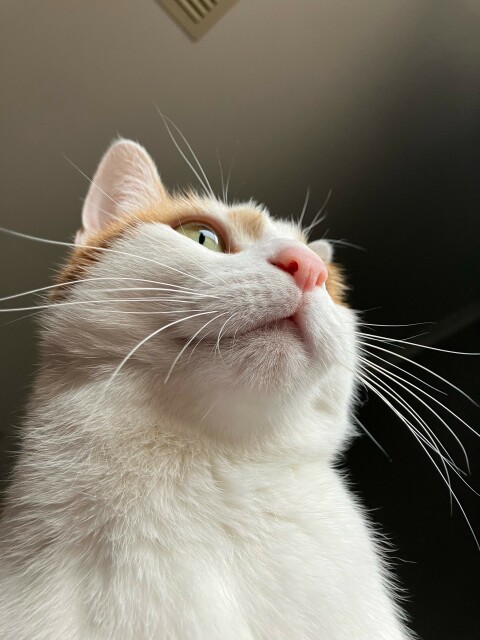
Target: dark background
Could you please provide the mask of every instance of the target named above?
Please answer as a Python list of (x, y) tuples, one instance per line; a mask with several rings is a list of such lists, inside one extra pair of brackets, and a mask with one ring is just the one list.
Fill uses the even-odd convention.
[[(233, 160), (231, 194), (238, 198), (254, 196), (279, 216), (299, 216), (308, 186), (311, 194), (306, 220), (311, 220), (331, 188), (327, 219), (317, 228), (315, 235), (347, 240), (366, 250), (337, 246), (337, 256), (349, 273), (352, 306), (363, 311), (364, 322), (393, 324), (432, 321), (427, 344), (463, 351), (480, 351), (479, 326), (480, 290), (479, 158), (480, 140), (480, 1), (468, 0), (241, 0), (200, 42), (192, 43), (153, 0), (68, 0), (3, 0), (0, 9), (0, 225), (57, 240), (70, 239), (77, 227), (87, 180), (64, 159), (63, 153), (91, 177), (103, 151), (118, 133), (139, 140), (155, 157), (167, 186), (187, 185), (193, 178), (174, 148), (153, 105), (174, 119), (192, 144), (213, 183), (220, 186), (217, 149), (226, 174)], [(408, 593), (407, 607), (416, 630), (423, 640), (468, 640), (478, 637), (480, 553), (457, 506), (450, 516), (449, 493), (430, 461), (406, 429), (376, 398), (364, 396), (359, 418), (390, 456), (391, 462), (366, 436), (357, 440), (344, 460), (353, 484), (393, 544), (396, 569)], [(35, 366), (35, 325), (30, 318), (0, 327), (1, 450), (11, 450)], [(60, 249), (0, 235), (0, 296), (48, 285), (54, 268), (64, 255)], [(479, 400), (480, 358), (412, 351), (413, 359), (445, 376)], [(473, 486), (479, 491), (479, 440), (463, 426), (448, 419), (470, 453)], [(479, 538), (479, 498), (459, 482), (453, 486)], [(449, 407), (478, 429), (480, 411), (451, 390), (445, 398)], [(461, 453), (443, 426), (431, 424), (460, 464)], [(385, 335), (407, 336), (425, 329), (377, 329)], [(7, 472), (12, 456), (1, 454), (2, 473)]]

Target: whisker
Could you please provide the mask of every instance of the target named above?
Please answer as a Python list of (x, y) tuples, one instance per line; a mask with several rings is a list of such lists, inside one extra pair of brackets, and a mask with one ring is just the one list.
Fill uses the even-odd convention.
[(208, 416), (213, 410), (218, 403), (219, 403), (220, 399), (217, 399), (212, 405), (210, 408), (204, 415), (200, 421), (200, 424), (202, 424)]
[[(192, 148), (176, 124), (169, 118), (163, 114), (157, 105), (154, 105), (163, 121), (169, 135), (173, 143), (184, 160), (198, 179), (206, 194), (210, 194), (214, 199), (215, 197), (214, 192), (200, 163)], [(199, 174), (192, 164), (188, 159), (173, 135), (168, 123), (170, 123), (181, 137), (195, 160), (203, 178)]]
[[(370, 333), (357, 332), (357, 335), (361, 337), (368, 338), (372, 338), (378, 342), (382, 342), (389, 343), (392, 341), (390, 339), (383, 336), (378, 335)], [(406, 338), (402, 338), (396, 339), (400, 346), (396, 348), (405, 348), (405, 344), (409, 345), (411, 343), (407, 342), (407, 341), (417, 337), (420, 337), (425, 335), (429, 335), (429, 332), (424, 332), (412, 335)]]
[(211, 319), (202, 326), (186, 343), (180, 351), (173, 362), (170, 368), (164, 381), (165, 385), (167, 383), (173, 371), (175, 366), (182, 355), (191, 343), (196, 337), (200, 333), (212, 322), (216, 320), (220, 317), (224, 315), (229, 312), (223, 312)]
[(322, 222), (325, 218), (325, 216), (321, 217), (323, 212), (328, 204), (329, 201), (332, 194), (332, 189), (330, 189), (324, 202), (322, 206), (316, 214), (313, 220), (304, 230), (305, 235), (308, 236), (313, 228)]
[(426, 382), (421, 378), (415, 375), (406, 369), (395, 364), (375, 353), (373, 353), (362, 348), (361, 351), (369, 356), (374, 358), (388, 365), (388, 367), (397, 369), (406, 375), (413, 378), (422, 384), (431, 389), (443, 395), (448, 395), (447, 392), (440, 389)]
[(422, 325), (429, 324), (433, 325), (437, 323), (433, 322), (426, 321), (426, 322), (413, 323), (399, 324), (376, 324), (360, 322), (359, 324), (362, 326), (371, 327), (403, 327), (418, 326)]
[(344, 246), (366, 252), (368, 250), (367, 249), (359, 245), (350, 242), (343, 239), (332, 239), (325, 237), (326, 240), (331, 244), (336, 244)]
[(203, 340), (213, 332), (213, 328), (211, 330), (206, 332), (195, 344), (191, 350), (187, 361), (187, 365), (188, 365), (193, 355), (193, 354)]
[(219, 332), (216, 343), (215, 348), (215, 353), (218, 351), (219, 356), (222, 357), (220, 351), (220, 344), (222, 333), (223, 333), (226, 326), (230, 320), (237, 315), (240, 312), (236, 312), (229, 316), (229, 317), (222, 326)]
[(389, 338), (382, 336), (374, 336), (370, 334), (362, 334), (376, 341), (382, 341), (392, 343), (401, 343), (416, 347), (435, 351), (448, 354), (470, 356), (480, 356), (480, 352), (465, 352), (449, 350), (444, 349), (416, 343), (409, 342), (408, 340), (401, 339)]
[(148, 341), (157, 335), (161, 332), (181, 322), (203, 315), (214, 313), (218, 313), (218, 311), (205, 311), (203, 312), (197, 313), (175, 321), (161, 327), (153, 332), (148, 336), (140, 341), (127, 355), (121, 362), (115, 370), (110, 380), (109, 385), (112, 382), (118, 373), (124, 365), (132, 356), (132, 355)]
[[(440, 476), (447, 486), (451, 495), (457, 504), (469, 528), (478, 548), (480, 549), (480, 545), (472, 526), (466, 514), (464, 509), (455, 493), (453, 491), (447, 479), (445, 478), (440, 469), (424, 445), (414, 432), (412, 430), (412, 433), (437, 470)], [(391, 404), (375, 386), (364, 380), (364, 384), (383, 400), (397, 415), (401, 416)], [(404, 416), (400, 417), (403, 421)]]
[(304, 217), (308, 204), (310, 196), (310, 189), (308, 186), (303, 206), (300, 217), (298, 221), (298, 225), (301, 229), (302, 227)]
[(131, 357), (147, 342), (158, 335), (158, 334), (167, 329), (180, 323), (196, 317), (213, 313), (218, 313), (218, 311), (205, 311), (190, 315), (186, 317), (178, 319), (160, 327), (148, 335), (135, 345), (122, 360), (119, 365), (115, 368), (114, 372), (106, 382), (100, 399), (90, 417), (91, 419), (101, 401), (121, 370)]
[[(176, 310), (172, 309), (161, 311), (145, 311), (114, 309), (103, 309), (97, 311), (102, 314), (107, 313), (115, 314), (146, 315), (161, 315), (185, 313), (185, 310)], [(189, 311), (193, 310), (190, 307)], [(94, 311), (97, 312), (96, 308)]]
[(364, 432), (380, 450), (387, 458), (389, 462), (393, 462), (391, 458), (386, 451), (373, 436), (366, 428), (358, 418), (358, 417), (354, 416), (354, 418), (355, 422), (359, 425)]
[[(475, 435), (480, 438), (480, 433), (475, 430), (474, 428), (461, 418), (454, 412), (436, 398), (424, 390), (410, 382), (406, 380), (402, 379), (406, 384), (413, 387), (423, 394), (427, 396), (446, 411), (453, 417), (461, 423)], [(393, 372), (390, 372), (390, 375), (397, 377)], [(429, 405), (425, 405), (432, 411), (433, 411)], [(369, 363), (371, 367), (373, 363)]]
[[(376, 382), (367, 374), (366, 379), (372, 385), (372, 389), (376, 394), (394, 413), (407, 427), (414, 437), (420, 444), (423, 442), (425, 446), (433, 451), (439, 456), (446, 475), (446, 480), (450, 495), (450, 501), (453, 492), (449, 473), (446, 465), (448, 464), (458, 474), (453, 462), (451, 460), (450, 456), (445, 457), (440, 451), (435, 443), (423, 435), (406, 416), (397, 409), (382, 393), (386, 394), (403, 409), (407, 411), (415, 420), (419, 419), (415, 415), (415, 413), (399, 394), (394, 391), (385, 383), (372, 373)], [(443, 479), (443, 474), (437, 469)], [(381, 388), (383, 393), (379, 392)]]
[(230, 182), (232, 170), (233, 170), (234, 159), (232, 156), (232, 161), (231, 161), (225, 187), (225, 203), (228, 204), (228, 195)]
[(417, 367), (425, 371), (443, 382), (455, 390), (469, 400), (473, 404), (478, 407), (479, 407), (476, 401), (460, 388), (456, 386), (448, 380), (435, 372), (415, 361), (411, 359), (398, 353), (377, 345), (374, 345), (364, 341), (359, 341), (359, 343), (373, 349), (379, 350), (389, 354), (397, 358), (404, 360)]
[(93, 289), (93, 293), (102, 292), (116, 292), (139, 291), (153, 291), (166, 292), (171, 293), (177, 295), (184, 294), (186, 300), (192, 296), (204, 299), (206, 298), (211, 299), (209, 298), (219, 299), (219, 296), (215, 296), (199, 292), (192, 291), (186, 290), (186, 291), (164, 287), (128, 287), (124, 288), (105, 288)]
[[(72, 280), (65, 282), (61, 282), (43, 287), (7, 296), (0, 298), (0, 302), (3, 302), (21, 297), (40, 293), (54, 289), (61, 288), (87, 282), (108, 281), (128, 281), (141, 282), (149, 284), (166, 285), (164, 286), (172, 287), (172, 291), (180, 290), (195, 296), (196, 292), (180, 285), (165, 283), (158, 281), (139, 278), (121, 277), (93, 277), (91, 278), (87, 278)], [(219, 297), (209, 294), (201, 294), (211, 297), (217, 298)]]
[(193, 304), (197, 301), (192, 300), (167, 297), (146, 297), (142, 298), (127, 298), (113, 299), (91, 300), (69, 301), (54, 302), (47, 304), (24, 307), (0, 309), (0, 313), (11, 313), (60, 307), (68, 306), (91, 305), (110, 303), (135, 302), (181, 302), (185, 304)]
[(0, 323), (0, 328), (2, 328), (14, 323), (19, 322), (22, 320), (30, 318), (37, 315), (37, 314), (41, 313), (41, 309), (40, 311), (35, 311), (31, 313), (26, 314), (18, 318), (13, 319), (1, 324)]
[(225, 205), (227, 204), (226, 199), (225, 188), (224, 175), (223, 168), (222, 166), (218, 148), (217, 147), (216, 152), (216, 153), (220, 171), (221, 188), (222, 192), (222, 200)]
[[(442, 417), (420, 397), (408, 387), (413, 388), (437, 403), (443, 408), (450, 412), (450, 410), (428, 393), (419, 387), (395, 374), (392, 372), (387, 372), (381, 367), (372, 363), (362, 357), (361, 359), (365, 362), (367, 366), (374, 369), (402, 388), (430, 411), (447, 429), (457, 442), (462, 451), (467, 465), (467, 469), (470, 470), (469, 460), (465, 449), (460, 439)], [(404, 383), (409, 386), (407, 387), (401, 383)], [(425, 427), (430, 428), (425, 424), (424, 422)]]
[[(88, 180), (90, 184), (94, 186), (94, 187), (104, 195), (114, 204), (118, 207), (121, 212), (128, 216), (130, 212), (122, 208), (120, 204), (100, 187), (84, 172), (69, 158), (64, 154), (62, 153), (63, 158), (73, 166), (82, 176)], [(111, 213), (107, 211), (102, 212), (112, 218), (113, 221), (117, 221), (117, 217)]]
[[(419, 415), (406, 403), (405, 399), (401, 396), (389, 385), (383, 381), (380, 380), (374, 373), (370, 374), (377, 380), (379, 384), (383, 385), (383, 389), (390, 397), (394, 397), (400, 405), (410, 413), (414, 413), (419, 424), (424, 426), (429, 434), (441, 447), (445, 452), (447, 456), (446, 458), (441, 454), (437, 446), (433, 448), (442, 461), (442, 465), (448, 478), (448, 483), (450, 488), (451, 498), (454, 494), (452, 490), (449, 474), (446, 465), (450, 467), (455, 474), (475, 495), (480, 496), (478, 492), (464, 479), (463, 475), (467, 475), (453, 461), (440, 440)], [(429, 446), (428, 441), (433, 445), (433, 440), (425, 441), (422, 435), (417, 431), (417, 436)], [(410, 423), (406, 425), (414, 429), (416, 428)]]
[(163, 268), (166, 268), (185, 276), (196, 280), (204, 284), (206, 281), (190, 273), (185, 272), (170, 265), (164, 264), (150, 258), (143, 256), (105, 247), (100, 247), (93, 245), (77, 244), (61, 241), (51, 240), (26, 234), (0, 227), (0, 231), (9, 235), (53, 245), (80, 248), (94, 249), (96, 251), (107, 252), (135, 258), (141, 260), (154, 264)]
[(424, 427), (428, 435), (440, 444), (446, 455), (443, 455), (434, 441), (428, 438), (403, 414), (395, 412), (410, 429), (415, 431), (420, 438), (425, 442), (426, 446), (433, 449), (443, 460), (454, 468), (457, 473), (461, 472), (460, 468), (456, 465), (452, 458), (439, 439), (432, 431), (424, 420), (417, 411), (410, 406), (400, 394), (391, 387), (377, 375), (372, 372), (367, 373), (364, 369), (362, 379), (368, 379), (372, 385), (376, 380), (376, 384), (403, 409), (415, 420), (420, 427)]

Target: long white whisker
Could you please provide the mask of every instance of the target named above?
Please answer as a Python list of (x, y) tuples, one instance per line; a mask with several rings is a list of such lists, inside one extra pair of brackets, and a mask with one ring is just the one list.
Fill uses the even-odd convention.
[(455, 385), (445, 378), (421, 364), (409, 358), (398, 353), (377, 345), (374, 345), (364, 341), (359, 341), (361, 344), (373, 349), (385, 352), (395, 357), (403, 360), (425, 371), (443, 382), (455, 390), (469, 400), (473, 404), (478, 407), (479, 406), (476, 401), (467, 394), (461, 389)]
[(153, 316), (160, 315), (172, 315), (183, 314), (187, 311), (193, 311), (198, 309), (190, 307), (188, 310), (184, 309), (172, 309), (161, 311), (141, 311), (133, 310), (131, 311), (119, 309), (101, 309), (99, 310), (95, 309), (92, 311), (104, 314), (132, 315), (149, 315)]
[[(406, 384), (413, 387), (423, 394), (427, 396), (451, 415), (466, 427), (474, 434), (478, 437), (480, 437), (480, 433), (475, 430), (474, 428), (461, 418), (445, 405), (436, 398), (424, 390), (410, 382), (406, 380), (402, 379)], [(435, 413), (433, 409), (427, 405), (428, 409), (434, 413)], [(393, 372), (390, 372), (390, 375), (397, 377)], [(373, 363), (368, 363), (371, 365)]]
[(310, 194), (310, 189), (308, 186), (303, 206), (300, 217), (298, 221), (298, 225), (301, 229), (303, 222), (304, 216), (308, 205)]
[(442, 458), (443, 462), (448, 464), (455, 470), (457, 474), (461, 471), (450, 456), (441, 442), (428, 426), (425, 421), (405, 400), (402, 396), (376, 374), (372, 372), (363, 371), (363, 377), (373, 383), (375, 382), (395, 402), (410, 415), (412, 419), (416, 421), (420, 427), (424, 427), (427, 435), (434, 438), (440, 445), (444, 451), (446, 455), (443, 455), (433, 440), (427, 438), (404, 414), (396, 413), (411, 430), (414, 430), (426, 445), (434, 450), (438, 456)]
[[(199, 182), (206, 194), (210, 194), (214, 198), (214, 193), (202, 167), (188, 142), (182, 133), (174, 123), (162, 113), (157, 105), (154, 105), (163, 121), (169, 135), (173, 143), (183, 159), (197, 178)], [(173, 135), (169, 125), (169, 121), (182, 138), (190, 152), (191, 152), (199, 167), (203, 178), (201, 176), (197, 171), (191, 162), (190, 162)]]
[[(222, 326), (217, 336), (216, 342), (214, 348), (214, 364), (215, 362), (217, 352), (224, 363), (225, 362), (221, 353), (220, 346), (220, 342), (223, 334), (227, 325), (234, 317), (238, 315), (239, 312), (235, 312), (229, 316)], [(236, 331), (235, 334), (236, 336)]]
[[(436, 435), (428, 426), (425, 421), (421, 418), (417, 412), (413, 410), (399, 394), (389, 385), (383, 381), (371, 372), (369, 373), (380, 383), (384, 386), (385, 392), (396, 397), (398, 402), (410, 413), (414, 414), (420, 425), (423, 425), (429, 434), (440, 446), (446, 454), (447, 458), (442, 457), (437, 447), (435, 447), (437, 453), (442, 459), (443, 467), (446, 463), (454, 471), (457, 476), (469, 489), (478, 496), (480, 494), (461, 476), (466, 474), (454, 462), (441, 441)], [(469, 466), (468, 458), (462, 445), (459, 440), (459, 443), (465, 455), (468, 468)], [(422, 402), (420, 398), (414, 394), (412, 394), (418, 401)], [(447, 469), (445, 469), (447, 476), (449, 475)], [(401, 385), (407, 392), (410, 391)], [(390, 390), (390, 394), (386, 389)], [(440, 420), (442, 419), (436, 414)], [(392, 382), (396, 382), (394, 379)]]
[(219, 296), (213, 296), (209, 294), (205, 294), (200, 292), (190, 291), (186, 291), (164, 287), (127, 287), (123, 288), (119, 287), (120, 288), (105, 288), (93, 289), (92, 293), (103, 292), (116, 292), (139, 291), (154, 291), (171, 293), (178, 296), (183, 294), (184, 299), (189, 299), (192, 297), (197, 297), (202, 299), (211, 298), (219, 299)]
[(232, 157), (232, 161), (230, 165), (225, 187), (225, 203), (228, 204), (228, 195), (230, 182), (234, 159)]
[[(172, 287), (171, 291), (175, 292), (180, 289), (181, 293), (183, 291), (192, 295), (199, 295), (194, 291), (179, 285), (165, 283), (154, 280), (149, 280), (141, 278), (121, 277), (93, 277), (87, 278), (66, 281), (23, 292), (3, 297), (0, 298), (0, 302), (3, 302), (14, 299), (40, 293), (54, 289), (59, 289), (76, 284), (88, 282), (107, 281), (129, 281), (140, 282), (150, 284), (164, 285), (168, 287)], [(219, 297), (209, 294), (200, 294), (202, 295), (214, 298), (218, 298)]]
[(165, 116), (169, 123), (171, 124), (181, 137), (183, 141), (192, 155), (208, 187), (212, 197), (215, 197), (214, 192), (209, 181), (207, 176), (198, 158), (189, 142), (183, 133), (175, 122), (169, 118), (170, 117)]
[[(424, 406), (444, 425), (457, 442), (462, 451), (467, 465), (467, 469), (470, 470), (469, 460), (465, 449), (460, 439), (446, 422), (440, 415), (412, 390), (408, 388), (410, 386), (421, 393), (422, 393), (432, 400), (437, 400), (422, 389), (410, 382), (391, 372), (387, 372), (381, 367), (372, 363), (362, 357), (361, 359), (368, 367), (373, 368), (388, 379), (402, 388)], [(429, 429), (428, 425), (424, 421), (424, 426)], [(444, 408), (446, 408), (440, 402), (439, 404)], [(401, 383), (405, 383), (408, 387), (405, 386)], [(447, 450), (441, 445), (444, 449), (445, 452)]]
[(415, 343), (409, 342), (408, 340), (389, 338), (382, 336), (374, 336), (370, 334), (364, 334), (362, 335), (367, 336), (371, 339), (376, 341), (394, 343), (401, 343), (416, 347), (435, 351), (445, 353), (456, 355), (475, 356), (480, 356), (480, 352), (463, 352), (443, 349), (426, 345)]
[(217, 147), (216, 152), (216, 153), (220, 171), (221, 188), (222, 192), (222, 201), (223, 201), (225, 205), (227, 204), (226, 199), (225, 189), (224, 174), (222, 165), (218, 149)]
[(315, 216), (312, 222), (304, 229), (304, 233), (308, 236), (313, 228), (319, 224), (324, 220), (325, 216), (321, 217), (323, 212), (328, 204), (329, 201), (332, 194), (332, 189), (330, 189), (324, 202), (322, 206)]
[(220, 399), (217, 399), (212, 405), (210, 408), (204, 415), (200, 421), (200, 424), (202, 424), (215, 407), (220, 401)]
[[(102, 189), (84, 172), (69, 158), (65, 154), (61, 154), (64, 158), (68, 162), (84, 177), (99, 191), (104, 195), (114, 204), (118, 207), (120, 211), (126, 215), (130, 215), (130, 212), (122, 208), (122, 206), (118, 202)], [(112, 218), (113, 221), (117, 220), (117, 217), (110, 212), (104, 211), (104, 214)]]
[[(415, 438), (423, 448), (422, 441), (428, 449), (432, 449), (440, 458), (446, 475), (446, 482), (449, 489), (450, 499), (450, 504), (452, 509), (452, 498), (453, 490), (451, 484), (450, 476), (446, 465), (452, 465), (450, 459), (443, 456), (434, 442), (428, 439), (420, 432), (416, 428), (411, 421), (394, 406), (382, 393), (386, 393), (390, 397), (409, 413), (413, 415), (413, 410), (411, 411), (409, 405), (407, 405), (402, 397), (391, 389), (391, 387), (382, 381), (372, 373), (377, 382), (374, 382), (370, 376), (366, 376), (366, 380), (370, 382), (375, 393), (397, 416), (407, 427)], [(444, 476), (437, 467), (442, 478)], [(458, 471), (457, 472), (453, 466), (452, 467), (458, 476)], [(380, 388), (384, 392), (380, 393)], [(366, 383), (364, 378), (363, 382)]]
[(369, 327), (402, 327), (419, 326), (429, 324), (433, 325), (437, 323), (427, 321), (425, 322), (412, 323), (398, 324), (382, 324), (366, 323), (362, 322), (358, 323), (362, 326)]
[(324, 238), (331, 244), (336, 244), (347, 247), (356, 249), (362, 251), (367, 251), (367, 249), (359, 245), (355, 244), (343, 239), (334, 239), (328, 238), (325, 234)]
[(120, 371), (127, 362), (145, 343), (153, 338), (163, 331), (182, 322), (184, 322), (190, 319), (204, 315), (214, 313), (218, 313), (218, 311), (204, 311), (187, 316), (174, 321), (160, 327), (136, 344), (122, 360), (116, 368), (104, 387), (102, 399)]
[(173, 371), (175, 366), (182, 355), (191, 343), (197, 336), (200, 333), (212, 322), (216, 320), (220, 317), (229, 312), (223, 312), (211, 319), (202, 326), (186, 343), (180, 351), (173, 362), (170, 368), (164, 381), (165, 385), (167, 383)]
[[(385, 337), (370, 333), (358, 332), (357, 335), (364, 338), (372, 338), (377, 341), (380, 342), (390, 343), (392, 341), (390, 339)], [(402, 345), (397, 348), (405, 349), (404, 344), (408, 345), (411, 344), (407, 341), (409, 340), (426, 335), (429, 335), (429, 332), (421, 332), (423, 333), (418, 333), (408, 337), (404, 338), (400, 338), (396, 341)], [(395, 344), (391, 346), (396, 346)]]
[(353, 416), (355, 421), (360, 427), (364, 432), (380, 450), (387, 458), (391, 463), (391, 458), (386, 451), (360, 421), (357, 416)]
[[(363, 379), (364, 384), (377, 394), (399, 417), (408, 426), (412, 428), (411, 432), (437, 470), (440, 476), (447, 486), (450, 493), (450, 497), (454, 499), (460, 509), (467, 524), (473, 536), (478, 548), (480, 549), (480, 545), (472, 526), (461, 503), (452, 488), (449, 478), (448, 470), (444, 468), (448, 478), (444, 477), (440, 469), (422, 442), (423, 438), (408, 420), (403, 416), (396, 409), (375, 386)], [(436, 447), (437, 454), (442, 459), (445, 467), (446, 464), (451, 467), (456, 474), (470, 489), (476, 493), (462, 477), (454, 466), (446, 459), (442, 455)]]
[(79, 248), (93, 249), (96, 251), (107, 252), (135, 258), (141, 260), (151, 263), (161, 267), (166, 268), (185, 276), (189, 278), (193, 278), (205, 285), (205, 280), (166, 264), (159, 262), (148, 257), (117, 250), (105, 247), (99, 247), (94, 245), (78, 244), (70, 243), (62, 241), (51, 240), (30, 235), (0, 227), (0, 232), (22, 238), (41, 242), (52, 245)]
[(6, 322), (1, 324), (0, 328), (2, 328), (14, 323), (19, 322), (22, 320), (30, 318), (34, 316), (35, 316), (41, 312), (41, 310), (39, 311), (35, 311), (31, 313), (26, 314), (20, 317)]
[(118, 303), (127, 302), (180, 302), (186, 304), (195, 304), (196, 300), (183, 299), (167, 297), (144, 297), (140, 298), (127, 298), (113, 299), (107, 298), (100, 300), (91, 300), (69, 301), (54, 302), (47, 304), (24, 307), (0, 309), (0, 313), (11, 313), (27, 311), (62, 307), (75, 306)]
[(195, 344), (192, 349), (190, 353), (187, 362), (187, 366), (190, 361), (195, 351), (201, 343), (208, 336), (213, 332), (213, 328), (211, 330), (206, 332)]
[(421, 378), (415, 375), (409, 371), (400, 366), (395, 364), (375, 353), (373, 353), (362, 348), (362, 352), (366, 354), (370, 357), (372, 357), (388, 365), (389, 368), (394, 368), (400, 371), (406, 375), (416, 380), (427, 387), (443, 395), (448, 395), (446, 391), (444, 391), (426, 382)]
[[(449, 484), (448, 480), (443, 475), (440, 469), (424, 445), (414, 432), (412, 432), (414, 436), (439, 473), (442, 479), (446, 484), (449, 489), (451, 495), (459, 507), (478, 547), (480, 550), (480, 545), (470, 522), (459, 500)], [(396, 409), (391, 404), (379, 391), (375, 386), (365, 381), (364, 384), (380, 397), (381, 397), (386, 404), (396, 413), (397, 413)]]

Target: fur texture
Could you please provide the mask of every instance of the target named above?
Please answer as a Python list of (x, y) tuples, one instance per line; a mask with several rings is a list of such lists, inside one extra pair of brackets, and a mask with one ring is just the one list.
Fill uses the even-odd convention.
[[(343, 303), (343, 282), (332, 264), (327, 284), (302, 293), (290, 274), (271, 264), (282, 247), (306, 243), (299, 227), (273, 219), (265, 209), (252, 203), (230, 206), (208, 195), (168, 196), (147, 153), (137, 144), (120, 140), (105, 155), (85, 203), (82, 231), (42, 321), (42, 360), (23, 433), (23, 442), (3, 519), (0, 558), (0, 634), (3, 640), (199, 640), (293, 640), (405, 640), (410, 637), (395, 606), (390, 581), (373, 531), (334, 463), (353, 433), (350, 418), (354, 398), (357, 344), (354, 313)], [(213, 252), (180, 232), (187, 221), (200, 221), (216, 231), (229, 250)], [(312, 246), (328, 262), (331, 249), (323, 242)]]

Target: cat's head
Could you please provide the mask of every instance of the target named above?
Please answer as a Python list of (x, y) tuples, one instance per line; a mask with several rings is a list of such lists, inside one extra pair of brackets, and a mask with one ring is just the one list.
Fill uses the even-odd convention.
[(231, 435), (239, 429), (255, 430), (259, 422), (287, 416), (289, 420), (313, 408), (333, 415), (347, 405), (351, 394), (355, 353), (354, 313), (343, 303), (345, 290), (340, 269), (332, 261), (331, 246), (325, 241), (308, 242), (301, 228), (295, 223), (275, 219), (264, 207), (252, 202), (227, 204), (213, 196), (193, 193), (168, 194), (152, 160), (142, 146), (122, 139), (112, 145), (103, 158), (93, 180), (83, 208), (82, 230), (76, 234), (76, 245), (61, 275), (48, 316), (46, 344), (59, 362), (67, 362), (79, 376), (122, 386), (128, 395), (129, 385), (143, 388), (146, 400), (193, 426)]

